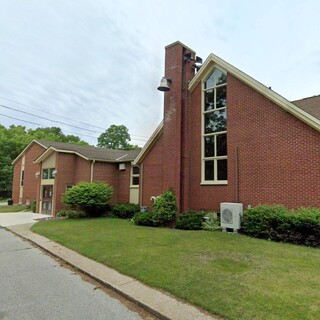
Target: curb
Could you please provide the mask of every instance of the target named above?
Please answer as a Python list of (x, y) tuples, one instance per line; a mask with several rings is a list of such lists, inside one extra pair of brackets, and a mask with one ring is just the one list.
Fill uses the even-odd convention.
[(150, 287), (142, 283), (137, 280), (119, 273), (115, 270), (79, 254), (67, 248), (44, 237), (34, 233), (29, 230), (32, 225), (25, 225), (23, 226), (16, 226), (6, 227), (6, 229), (26, 240), (31, 242), (50, 254), (62, 260), (69, 265), (73, 267), (95, 280), (104, 286), (112, 290), (141, 307), (155, 316), (163, 320), (215, 320), (222, 319), (203, 311), (196, 307), (185, 302), (181, 301), (167, 293), (161, 291)]

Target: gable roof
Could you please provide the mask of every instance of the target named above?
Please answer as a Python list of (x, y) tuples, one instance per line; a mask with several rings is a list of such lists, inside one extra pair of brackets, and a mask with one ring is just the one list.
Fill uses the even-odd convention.
[(292, 101), (293, 104), (297, 105), (297, 106), (310, 114), (320, 120), (320, 95), (316, 95), (318, 96), (314, 96), (305, 98), (298, 100)]
[(295, 104), (287, 100), (283, 97), (264, 85), (227, 62), (226, 61), (211, 53), (195, 76), (189, 84), (189, 90), (193, 91), (200, 81), (202, 80), (212, 67), (216, 65), (224, 69), (227, 73), (231, 74), (261, 94), (269, 99), (289, 113), (290, 113), (299, 119), (318, 131), (320, 131), (320, 119), (316, 117), (312, 114), (299, 107)]
[(136, 158), (133, 163), (135, 164), (139, 164), (144, 158), (153, 146), (157, 140), (161, 135), (163, 131), (163, 121), (162, 121), (155, 130), (142, 149)]
[[(59, 152), (72, 153), (76, 154), (82, 157), (87, 160), (92, 160), (110, 162), (124, 162), (133, 161), (141, 150), (120, 150), (103, 148), (84, 145), (80, 145), (67, 143), (59, 142), (46, 141), (38, 140), (41, 144), (47, 147), (47, 151), (43, 152), (45, 153), (50, 150), (51, 151)], [(37, 160), (44, 155), (43, 153)]]
[(88, 146), (59, 142), (40, 140), (32, 140), (29, 144), (20, 154), (14, 161), (13, 164), (28, 150), (33, 143), (36, 143), (46, 149), (34, 162), (39, 163), (47, 157), (54, 152), (58, 152), (71, 153), (75, 154), (87, 160), (93, 160), (105, 162), (129, 162), (134, 160), (138, 154), (139, 154), (140, 150), (119, 150), (103, 148)]

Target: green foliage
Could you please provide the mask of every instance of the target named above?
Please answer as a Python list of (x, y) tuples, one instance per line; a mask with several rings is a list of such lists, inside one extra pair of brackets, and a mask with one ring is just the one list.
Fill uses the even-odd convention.
[(221, 230), (220, 221), (215, 217), (205, 217), (205, 220), (202, 225), (203, 229), (203, 230), (210, 231), (219, 231)]
[(153, 206), (153, 220), (155, 224), (163, 226), (168, 225), (169, 223), (174, 221), (176, 217), (177, 208), (176, 203), (176, 198), (174, 192), (170, 190), (164, 192), (159, 196), (155, 199)]
[(98, 137), (98, 141), (97, 146), (106, 148), (115, 149), (130, 150), (137, 149), (140, 148), (136, 145), (132, 145), (130, 144), (131, 138), (127, 127), (123, 125), (111, 125), (107, 130)]
[(31, 129), (27, 130), (24, 126), (15, 126), (13, 125), (8, 128), (1, 125), (0, 126), (0, 195), (7, 197), (11, 195), (13, 175), (13, 167), (11, 164), (20, 153), (33, 139), (37, 139), (79, 144), (88, 144), (84, 141), (80, 140), (80, 138), (76, 136), (63, 134), (60, 128), (55, 127)]
[(36, 201), (35, 199), (31, 205), (31, 209), (34, 214), (36, 211)]
[(320, 210), (311, 208), (303, 208), (295, 210), (288, 210), (282, 206), (275, 206), (261, 205), (246, 211), (243, 216), (242, 227), (241, 231), (246, 234), (254, 237), (297, 244), (315, 247), (320, 247)]
[(85, 216), (84, 213), (78, 211), (72, 210), (62, 210), (57, 213), (57, 217), (63, 217), (71, 219), (75, 219), (84, 217)]
[(135, 213), (139, 212), (140, 208), (141, 207), (137, 204), (125, 203), (118, 203), (120, 204), (113, 205), (112, 208), (112, 214), (120, 218), (126, 219), (130, 218), (131, 219), (134, 215)]
[(188, 212), (184, 213), (179, 216), (178, 217), (176, 221), (176, 228), (178, 229), (191, 230), (201, 230), (204, 219), (205, 212)]
[(133, 220), (136, 225), (147, 226), (156, 226), (153, 221), (153, 213), (151, 212), (139, 212), (134, 215)]
[(63, 202), (74, 210), (79, 211), (83, 211), (88, 217), (99, 216), (103, 214), (107, 210), (108, 206), (107, 201), (112, 197), (113, 193), (113, 188), (106, 183), (98, 182), (80, 182), (72, 188), (67, 191), (63, 196)]

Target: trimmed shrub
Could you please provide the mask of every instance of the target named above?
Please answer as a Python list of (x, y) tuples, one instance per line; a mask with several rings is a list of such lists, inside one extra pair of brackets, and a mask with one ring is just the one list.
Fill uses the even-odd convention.
[(205, 213), (203, 212), (188, 212), (180, 215), (178, 217), (176, 221), (176, 227), (177, 229), (190, 230), (200, 230), (203, 228), (203, 224)]
[(320, 209), (303, 208), (292, 211), (286, 209), (282, 206), (275, 206), (261, 205), (246, 211), (243, 216), (241, 232), (254, 237), (272, 240), (315, 247), (320, 247)]
[(107, 201), (112, 197), (113, 193), (113, 188), (106, 183), (98, 182), (80, 182), (72, 188), (67, 191), (63, 196), (63, 203), (71, 207), (72, 210), (84, 212), (88, 217), (95, 217), (99, 216), (103, 214), (107, 211), (108, 207)]
[(112, 214), (120, 218), (125, 219), (131, 219), (134, 215), (135, 213), (139, 212), (140, 208), (140, 206), (136, 204), (126, 203), (118, 203), (120, 204), (113, 205), (112, 208)]
[(57, 213), (57, 217), (64, 217), (72, 219), (80, 218), (84, 217), (84, 213), (79, 212), (74, 210), (62, 210)]
[(170, 190), (167, 191), (162, 193), (160, 196), (156, 197), (153, 206), (153, 222), (157, 225), (164, 226), (169, 224), (169, 223), (174, 221), (176, 217), (177, 208), (176, 203), (176, 198), (174, 192)]
[(133, 220), (136, 225), (147, 226), (155, 226), (153, 220), (153, 212), (139, 212), (134, 215)]

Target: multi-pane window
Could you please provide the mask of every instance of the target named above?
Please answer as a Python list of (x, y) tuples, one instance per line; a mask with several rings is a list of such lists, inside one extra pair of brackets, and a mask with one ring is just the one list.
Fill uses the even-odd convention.
[(21, 173), (20, 186), (22, 187), (24, 184), (24, 170), (22, 170)]
[(132, 166), (131, 169), (131, 186), (139, 186), (140, 170), (141, 169), (137, 166)]
[(45, 168), (47, 169), (43, 169), (42, 179), (54, 179), (55, 177), (54, 173), (55, 169), (56, 168)]
[(227, 113), (226, 109), (227, 105), (226, 97), (227, 89), (227, 78), (226, 73), (216, 68), (215, 68), (204, 83), (203, 92), (203, 131), (202, 135), (203, 143), (203, 163), (202, 167), (203, 173), (203, 182), (227, 182)]

